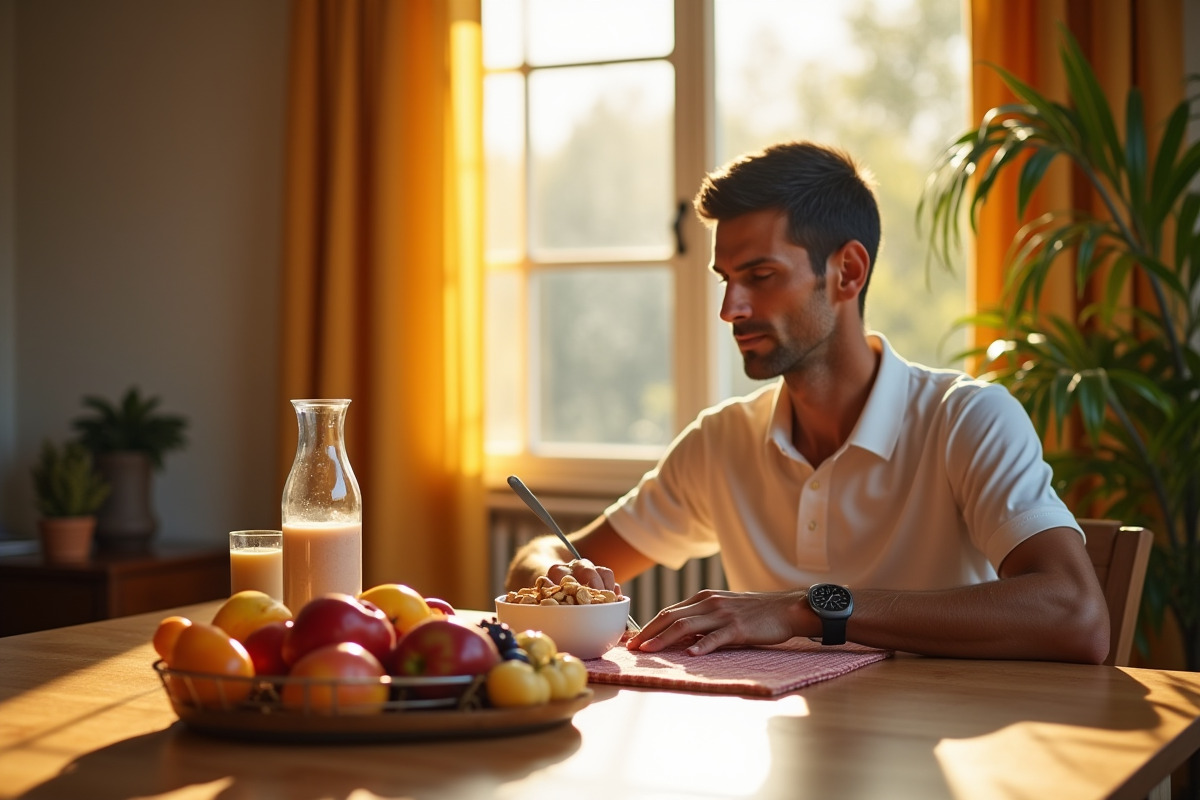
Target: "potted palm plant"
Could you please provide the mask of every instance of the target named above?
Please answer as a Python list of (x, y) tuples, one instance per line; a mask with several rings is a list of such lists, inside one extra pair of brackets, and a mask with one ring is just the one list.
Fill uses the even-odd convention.
[(152, 500), (152, 479), (154, 470), (163, 468), (165, 454), (186, 445), (185, 433), (188, 423), (183, 416), (159, 413), (160, 397), (143, 395), (135, 385), (129, 389), (117, 403), (94, 395), (84, 396), (83, 403), (91, 412), (72, 421), (82, 444), (94, 455), (97, 467), (112, 487), (111, 495), (98, 513), (96, 535), (99, 546), (105, 550), (124, 551), (145, 549), (157, 531), (158, 523)]
[(43, 554), (49, 561), (85, 561), (90, 555), (96, 523), (95, 515), (109, 494), (110, 488), (94, 467), (91, 453), (79, 442), (68, 442), (60, 448), (47, 439), (43, 444), (39, 459), (32, 470), (37, 507), (40, 514), (38, 525)]
[[(1008, 385), (1051, 445), (1048, 455), (1060, 494), (1079, 507), (1157, 532), (1143, 598), (1139, 645), (1144, 653), (1148, 630), (1159, 631), (1168, 611), (1178, 625), (1187, 669), (1200, 669), (1200, 445), (1200, 290), (1200, 235), (1197, 231), (1200, 198), (1193, 186), (1200, 166), (1200, 143), (1184, 142), (1195, 97), (1180, 103), (1165, 120), (1145, 120), (1140, 92), (1134, 87), (1125, 99), (1123, 136), (1091, 67), (1076, 43), (1064, 30), (1060, 51), (1070, 94), (1069, 103), (1054, 102), (1001, 68), (997, 70), (1018, 101), (989, 110), (978, 125), (947, 146), (929, 177), (918, 212), (919, 223), (927, 224), (932, 255), (947, 264), (964, 215), (976, 225), (978, 208), (989, 200), (999, 174), (1017, 175), (1016, 215), (1021, 221), (1051, 162), (1066, 161), (1103, 207), (1058, 207), (1024, 224), (1008, 252), (1004, 308), (986, 309), (964, 321), (1002, 332), (997, 341), (966, 354), (981, 359), (985, 378)], [(1081, 298), (1095, 296), (1072, 315), (1040, 310), (1038, 300), (1050, 272), (1068, 269)], [(1150, 288), (1151, 303), (1132, 308), (1122, 291), (1132, 280)]]

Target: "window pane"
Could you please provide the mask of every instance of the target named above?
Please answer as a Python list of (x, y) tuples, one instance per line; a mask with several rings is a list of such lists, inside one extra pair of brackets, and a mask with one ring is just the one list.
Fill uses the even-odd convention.
[(485, 426), (488, 450), (498, 453), (518, 453), (523, 445), (522, 417), (524, 376), (518, 349), (513, 343), (520, 342), (524, 334), (522, 322), (525, 316), (523, 309), (523, 278), (519, 272), (494, 272), (487, 275), (485, 299), (485, 339), (486, 343), (485, 376)]
[(631, 248), (651, 248), (641, 258), (667, 258), (672, 251), (674, 82), (672, 67), (665, 62), (538, 70), (529, 76), (531, 156), (530, 250), (533, 257), (548, 260), (563, 257), (561, 251), (587, 249), (614, 253)]
[(670, 54), (674, 45), (673, 0), (529, 0), (529, 41), (528, 60), (531, 65), (544, 65), (665, 56)]
[(541, 271), (534, 277), (537, 317), (533, 339), (540, 369), (533, 382), (541, 387), (533, 438), (535, 442), (621, 444), (666, 444), (673, 435), (671, 370), (672, 284), (669, 270), (658, 267), (607, 267)]
[(522, 0), (483, 0), (481, 8), (481, 19), (483, 34), (483, 65), (489, 69), (517, 68), (522, 65), (524, 46), (523, 31)]
[(524, 242), (524, 79), (519, 73), (501, 73), (484, 78), (484, 136), (486, 160), (485, 190), (486, 215), (485, 249), (489, 261), (511, 262), (521, 258)]
[[(950, 357), (964, 346), (965, 334), (943, 341), (954, 320), (966, 311), (965, 260), (954, 275), (934, 269), (926, 285), (925, 246), (913, 222), (922, 184), (938, 149), (964, 126), (969, 55), (962, 31), (961, 4), (934, 0), (889, 0), (885, 2), (830, 3), (825, 0), (715, 0), (715, 76), (717, 96), (717, 155), (719, 164), (748, 150), (798, 136), (843, 147), (876, 174), (884, 237), (866, 299), (866, 326), (881, 331), (904, 357), (935, 366), (951, 366)], [(726, 374), (741, 375), (741, 359), (735, 347), (723, 347)]]

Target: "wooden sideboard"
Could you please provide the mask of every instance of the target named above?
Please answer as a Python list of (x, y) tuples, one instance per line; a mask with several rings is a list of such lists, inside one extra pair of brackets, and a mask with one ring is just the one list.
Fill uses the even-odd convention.
[(82, 563), (59, 563), (46, 561), (40, 554), (0, 556), (0, 636), (4, 636), (136, 614), (227, 597), (229, 593), (229, 558), (227, 549), (208, 546), (164, 545), (143, 553), (131, 554), (99, 554)]

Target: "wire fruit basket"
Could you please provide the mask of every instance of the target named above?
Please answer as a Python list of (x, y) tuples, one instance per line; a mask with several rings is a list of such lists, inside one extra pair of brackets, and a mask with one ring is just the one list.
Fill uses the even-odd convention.
[(232, 738), (272, 741), (391, 741), (498, 736), (532, 732), (566, 723), (592, 700), (593, 692), (587, 688), (574, 698), (519, 708), (491, 708), (486, 706), (485, 676), (410, 677), (384, 676), (379, 678), (336, 679), (284, 676), (226, 676), (171, 669), (160, 659), (152, 665), (178, 717), (185, 726), (202, 733)]

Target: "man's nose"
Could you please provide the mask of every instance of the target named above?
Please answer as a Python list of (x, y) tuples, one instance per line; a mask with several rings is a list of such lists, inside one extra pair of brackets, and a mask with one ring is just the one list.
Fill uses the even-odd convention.
[(720, 317), (723, 321), (731, 323), (749, 317), (750, 309), (744, 292), (730, 282), (725, 288), (720, 311)]

